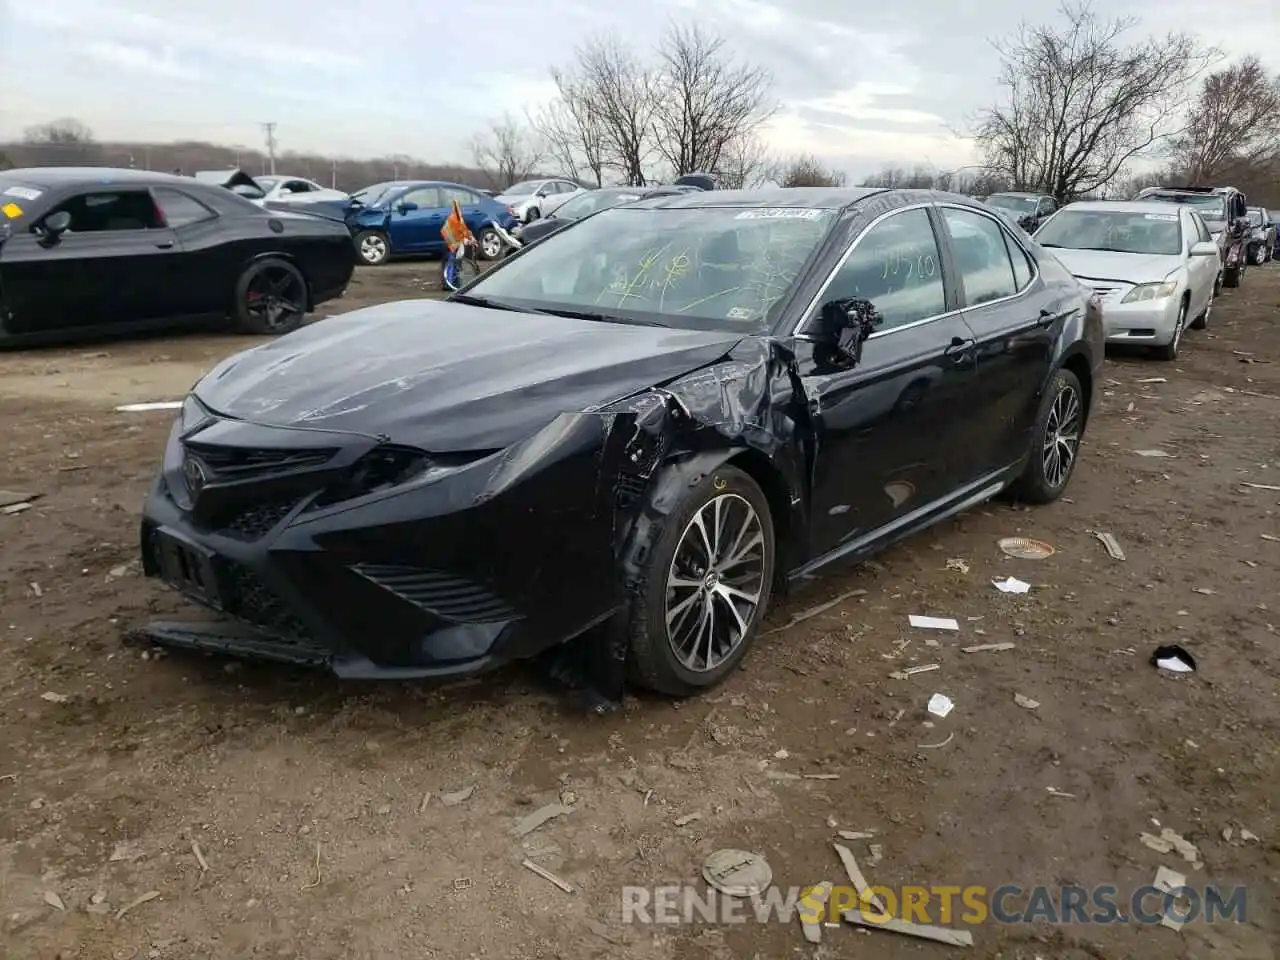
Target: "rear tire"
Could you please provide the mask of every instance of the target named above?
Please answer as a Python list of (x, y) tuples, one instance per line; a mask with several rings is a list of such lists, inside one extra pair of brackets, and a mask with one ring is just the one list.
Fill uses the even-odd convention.
[(476, 238), (480, 257), (487, 261), (497, 260), (502, 256), (504, 245), (496, 230), (491, 227), (487, 227), (480, 231)]
[[(1033, 434), (1027, 463), (1023, 473), (1013, 486), (1013, 492), (1023, 502), (1037, 505), (1050, 503), (1058, 499), (1066, 489), (1077, 463), (1085, 424), (1085, 403), (1082, 385), (1074, 373), (1064, 368), (1056, 372), (1044, 396)], [(1051, 440), (1057, 449), (1058, 459), (1054, 461), (1053, 450), (1049, 449)], [(1061, 457), (1070, 453), (1068, 462), (1064, 465)]]
[(263, 335), (282, 335), (298, 328), (305, 317), (309, 302), (309, 293), (304, 276), (291, 262), (277, 258), (267, 258), (251, 264), (242, 274), (237, 283), (235, 294), (235, 319), (240, 329), (248, 333)]
[[(768, 499), (748, 474), (731, 466), (721, 466), (686, 493), (675, 511), (649, 531), (644, 565), (629, 608), (629, 672), (635, 683), (664, 694), (683, 698), (713, 688), (738, 667), (754, 641), (769, 605), (775, 565), (775, 536)], [(706, 562), (709, 543), (713, 556)]]

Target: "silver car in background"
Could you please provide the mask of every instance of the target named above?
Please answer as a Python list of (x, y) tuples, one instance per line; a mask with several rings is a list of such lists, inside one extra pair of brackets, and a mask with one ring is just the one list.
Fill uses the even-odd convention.
[(1034, 238), (1051, 252), (1083, 284), (1096, 292), (1101, 302), (1108, 344), (1149, 345), (1161, 360), (1175, 360), (1185, 326), (1202, 330), (1208, 323), (1214, 299), (1221, 286), (1222, 266), (1220, 249), (1202, 219), (1189, 207), (1153, 201), (1082, 201), (1066, 205), (1037, 230)]

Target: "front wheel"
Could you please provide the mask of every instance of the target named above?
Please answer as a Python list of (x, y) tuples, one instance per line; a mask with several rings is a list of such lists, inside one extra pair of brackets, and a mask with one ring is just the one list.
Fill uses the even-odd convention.
[(539, 219), (541, 215), (539, 209), (535, 207), (536, 208), (531, 208), (527, 211), (524, 222), (527, 224), (531, 223)]
[(1024, 472), (1015, 484), (1014, 491), (1022, 501), (1032, 504), (1046, 504), (1057, 500), (1065, 490), (1075, 468), (1085, 424), (1085, 405), (1083, 389), (1076, 375), (1066, 368), (1056, 371), (1042, 402)]
[(1177, 358), (1180, 341), (1186, 321), (1188, 302), (1184, 299), (1181, 304), (1170, 343), (1156, 347), (1153, 351), (1157, 359), (1164, 361), (1172, 361)]
[(1266, 261), (1266, 252), (1264, 246), (1259, 244), (1255, 249), (1251, 258), (1253, 265), (1263, 265)]
[(246, 332), (256, 334), (281, 335), (296, 329), (305, 317), (308, 303), (308, 290), (303, 274), (292, 264), (279, 258), (267, 258), (250, 265), (239, 278), (235, 294), (235, 316), (239, 327)]
[(504, 245), (502, 239), (492, 227), (487, 227), (480, 231), (477, 240), (480, 255), (483, 259), (491, 261), (499, 258), (502, 254)]
[(725, 465), (712, 472), (688, 492), (664, 524), (653, 526), (645, 562), (630, 607), (629, 669), (634, 680), (649, 689), (672, 696), (689, 696), (715, 686), (739, 665), (754, 640), (769, 603), (775, 566), (775, 536), (768, 500), (751, 476), (733, 467)]
[(375, 266), (386, 263), (390, 255), (390, 244), (387, 236), (379, 231), (367, 230), (359, 233), (354, 240), (359, 260), (366, 265)]

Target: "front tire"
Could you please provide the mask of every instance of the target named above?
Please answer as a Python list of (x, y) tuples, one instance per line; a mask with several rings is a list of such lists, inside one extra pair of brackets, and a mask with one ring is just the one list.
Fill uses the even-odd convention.
[(1215, 289), (1211, 294), (1201, 314), (1193, 320), (1190, 326), (1194, 330), (1205, 330), (1209, 325), (1213, 308), (1217, 293), (1217, 289), (1215, 284)]
[(237, 283), (235, 294), (235, 318), (240, 329), (247, 333), (263, 335), (280, 335), (291, 332), (301, 325), (307, 311), (309, 296), (307, 285), (302, 273), (290, 262), (277, 258), (267, 258), (251, 264), (242, 274)]
[(675, 511), (660, 526), (655, 524), (629, 614), (629, 672), (636, 683), (663, 694), (685, 698), (715, 686), (740, 665), (755, 637), (769, 605), (775, 566), (775, 536), (768, 499), (748, 474), (731, 466), (721, 466), (687, 492)]
[(1235, 267), (1230, 267), (1224, 268), (1222, 285), (1227, 288), (1239, 288), (1243, 273), (1243, 264)]
[(1188, 307), (1188, 301), (1184, 298), (1181, 303), (1172, 337), (1169, 343), (1154, 348), (1153, 352), (1156, 358), (1162, 361), (1172, 361), (1177, 358), (1181, 337), (1185, 326)]
[(1259, 243), (1252, 255), (1251, 260), (1254, 265), (1263, 265), (1266, 261), (1266, 252), (1264, 246)]
[(476, 238), (481, 258), (487, 261), (497, 260), (502, 254), (504, 244), (497, 232), (491, 226), (480, 231)]
[(391, 248), (388, 237), (380, 231), (374, 230), (366, 230), (357, 234), (354, 241), (358, 258), (362, 264), (373, 266), (379, 266), (384, 264), (389, 260)]
[(1014, 492), (1020, 500), (1030, 504), (1046, 504), (1057, 500), (1065, 491), (1076, 466), (1085, 423), (1085, 403), (1082, 385), (1074, 373), (1064, 368), (1056, 372), (1043, 399), (1033, 434), (1026, 468), (1014, 485)]
[(541, 215), (540, 210), (535, 207), (531, 207), (526, 213), (524, 220), (525, 224), (529, 224), (539, 219)]

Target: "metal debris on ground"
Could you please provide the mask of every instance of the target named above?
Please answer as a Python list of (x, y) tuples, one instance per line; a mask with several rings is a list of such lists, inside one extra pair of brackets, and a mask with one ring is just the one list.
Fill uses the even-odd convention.
[(756, 853), (734, 849), (721, 849), (710, 854), (704, 862), (702, 870), (703, 876), (709, 885), (728, 896), (740, 898), (752, 897), (763, 892), (772, 882), (772, 870), (766, 860)]
[(859, 895), (861, 904), (873, 906), (881, 915), (886, 913), (884, 902), (881, 897), (872, 890), (870, 885), (866, 880), (852, 852), (846, 847), (837, 843), (833, 843), (833, 847), (838, 855), (847, 874), (853, 886)]
[(1192, 655), (1179, 645), (1165, 645), (1157, 648), (1150, 657), (1150, 663), (1158, 669), (1173, 673), (1186, 673), (1195, 672), (1197, 668), (1196, 662)]
[(950, 618), (914, 615), (909, 615), (909, 622), (910, 626), (923, 629), (932, 629), (952, 631), (959, 631), (959, 624), (956, 619)]
[(765, 636), (784, 631), (804, 621), (817, 616), (835, 607), (846, 600), (867, 595), (867, 589), (854, 589), (841, 594), (831, 600), (800, 612), (792, 616), (787, 623), (766, 632)]
[(512, 830), (513, 835), (517, 837), (525, 836), (552, 820), (572, 813), (574, 808), (558, 803), (551, 803), (544, 806), (524, 817), (517, 820)]
[(844, 920), (866, 929), (878, 929), (954, 946), (974, 946), (971, 932), (922, 924), (918, 924), (887, 917), (866, 917), (860, 909), (854, 908), (843, 913)]
[(1021, 537), (1007, 537), (998, 541), (998, 548), (1007, 555), (1016, 559), (1035, 560), (1041, 560), (1053, 555), (1056, 551), (1050, 544), (1037, 540)]
[(455, 792), (440, 794), (441, 802), (446, 806), (454, 806), (464, 802), (471, 798), (475, 790), (475, 786), (472, 785)]
[(1052, 786), (1047, 786), (1046, 790), (1050, 796), (1058, 798), (1071, 799), (1076, 799), (1076, 794), (1062, 791)]
[(904, 670), (891, 672), (890, 677), (894, 679), (907, 679), (918, 674), (939, 670), (941, 665), (935, 663), (911, 667)]
[(1012, 642), (1001, 642), (995, 643), (975, 645), (961, 648), (963, 652), (968, 653), (991, 652), (1000, 652), (1015, 649), (1017, 645)]
[(1100, 541), (1112, 559), (1120, 561), (1126, 560), (1126, 555), (1115, 536), (1107, 532), (1099, 531), (1094, 531), (1094, 537)]
[(1025, 594), (1029, 592), (1031, 588), (1031, 584), (1020, 580), (1011, 576), (1004, 578), (993, 578), (991, 582), (1001, 593), (1018, 594)]
[(1201, 860), (1196, 845), (1187, 840), (1171, 828), (1163, 827), (1159, 836), (1154, 835), (1144, 832), (1140, 834), (1140, 841), (1150, 849), (1163, 854), (1174, 852), (1190, 863), (1196, 869), (1201, 869)]
[(522, 860), (522, 866), (556, 886), (564, 892), (570, 894), (576, 893), (575, 888), (546, 869), (528, 859)]
[(821, 919), (825, 913), (824, 908), (830, 897), (834, 885), (829, 881), (823, 881), (806, 891), (801, 898), (797, 912), (800, 919), (804, 936), (807, 942), (814, 944), (820, 943), (822, 930)]
[(1174, 455), (1160, 449), (1145, 449), (1133, 451), (1137, 456), (1148, 458), (1174, 458)]
[(955, 704), (949, 697), (939, 693), (935, 693), (930, 699), (927, 704), (927, 709), (929, 713), (940, 718), (944, 718), (950, 714), (954, 708)]
[(1021, 707), (1030, 710), (1035, 710), (1040, 706), (1040, 702), (1025, 696), (1020, 693), (1014, 693), (1014, 702)]

